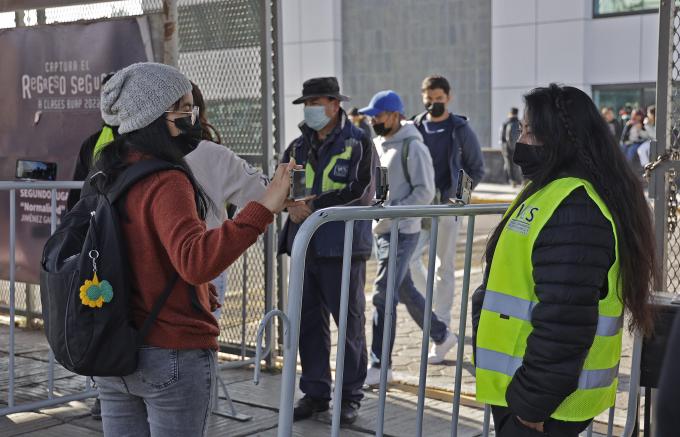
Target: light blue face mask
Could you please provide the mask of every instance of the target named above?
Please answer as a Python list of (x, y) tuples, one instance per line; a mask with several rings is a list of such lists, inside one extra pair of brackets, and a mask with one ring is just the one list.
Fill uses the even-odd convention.
[(304, 106), (304, 119), (307, 126), (316, 131), (323, 129), (330, 121), (330, 117), (326, 115), (324, 106)]

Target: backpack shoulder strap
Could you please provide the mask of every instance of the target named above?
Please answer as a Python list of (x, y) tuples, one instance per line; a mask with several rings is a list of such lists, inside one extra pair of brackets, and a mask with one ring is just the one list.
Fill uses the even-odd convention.
[(165, 161), (154, 159), (142, 160), (128, 167), (117, 177), (115, 181), (107, 191), (106, 196), (112, 204), (129, 190), (133, 185), (149, 175), (160, 171), (173, 169), (183, 171), (184, 169), (178, 166)]
[(413, 187), (410, 175), (408, 168), (408, 159), (410, 146), (411, 142), (418, 139), (418, 137), (412, 136), (404, 139), (401, 154), (401, 159), (402, 169), (406, 180), (409, 185), (411, 192), (414, 187)]

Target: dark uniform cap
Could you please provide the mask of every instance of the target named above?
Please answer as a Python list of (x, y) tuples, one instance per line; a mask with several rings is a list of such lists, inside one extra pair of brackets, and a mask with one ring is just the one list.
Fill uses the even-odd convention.
[(313, 78), (306, 81), (303, 84), (302, 96), (293, 101), (293, 104), (300, 104), (311, 98), (324, 97), (334, 98), (340, 101), (348, 101), (350, 98), (339, 93), (339, 85), (336, 77), (324, 77), (322, 78)]

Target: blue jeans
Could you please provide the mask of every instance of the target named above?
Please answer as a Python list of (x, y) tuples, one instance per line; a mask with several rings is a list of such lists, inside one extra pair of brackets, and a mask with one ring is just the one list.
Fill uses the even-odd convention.
[[(422, 330), (424, 320), (425, 300), (423, 296), (416, 288), (412, 280), (409, 266), (411, 258), (419, 239), (419, 233), (406, 234), (398, 233), (398, 245), (396, 253), (395, 292), (393, 303), (392, 332), (390, 343), (390, 361), (387, 365), (391, 365), (391, 356), (396, 333), (396, 308), (399, 301), (405, 304), (410, 315)], [(373, 335), (370, 360), (373, 367), (380, 367), (380, 360), (382, 351), (387, 293), (388, 261), (390, 242), (390, 234), (381, 234), (376, 237), (377, 259), (378, 264), (376, 280), (374, 286), (373, 303), (375, 307), (373, 318)], [(447, 337), (447, 326), (432, 313), (430, 335), (435, 344), (441, 344)]]
[(216, 372), (216, 359), (214, 351), (205, 349), (183, 350), (175, 350), (144, 346), (139, 349), (139, 358), (138, 369), (130, 375), (122, 377), (93, 377), (98, 387), (101, 406), (104, 435), (108, 437), (160, 437), (205, 436), (207, 429), (207, 424), (212, 405), (213, 388)]

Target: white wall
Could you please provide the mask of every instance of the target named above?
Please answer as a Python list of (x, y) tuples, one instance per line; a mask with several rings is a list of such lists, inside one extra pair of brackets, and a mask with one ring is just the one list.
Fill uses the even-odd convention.
[(299, 135), (298, 123), (302, 120), (302, 106), (290, 103), (296, 98), (300, 96), (304, 80), (314, 77), (335, 76), (340, 80), (342, 90), (341, 13), (340, 2), (336, 0), (284, 0), (282, 5), (283, 54), (282, 58), (284, 79), (283, 88), (286, 103), (284, 107), (286, 145)]
[(658, 14), (646, 14), (596, 19), (592, 19), (592, 0), (492, 0), (492, 132), (497, 132), (491, 143), (497, 146), (498, 132), (511, 106), (522, 108), (522, 95), (532, 88), (555, 82), (578, 87), (589, 93), (592, 85), (626, 83), (655, 82), (658, 38)]

